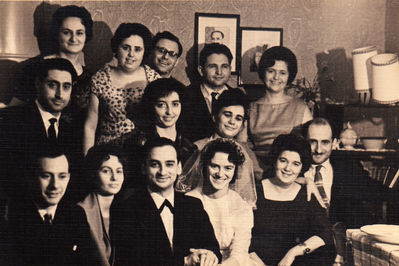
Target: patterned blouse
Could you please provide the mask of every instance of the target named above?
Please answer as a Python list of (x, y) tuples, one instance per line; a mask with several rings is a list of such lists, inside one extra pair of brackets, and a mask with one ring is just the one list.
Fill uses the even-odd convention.
[(147, 82), (140, 81), (131, 83), (125, 88), (120, 88), (113, 86), (110, 76), (113, 67), (109, 64), (107, 64), (92, 77), (91, 91), (99, 100), (99, 120), (96, 133), (96, 145), (112, 142), (115, 144), (121, 144), (123, 136), (133, 131), (135, 125), (132, 118), (127, 116), (132, 107), (141, 101), (146, 85), (151, 82), (161, 77), (157, 72), (146, 65), (144, 66)]

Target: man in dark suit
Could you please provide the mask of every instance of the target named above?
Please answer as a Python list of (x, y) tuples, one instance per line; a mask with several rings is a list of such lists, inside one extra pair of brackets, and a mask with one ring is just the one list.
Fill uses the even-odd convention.
[(331, 156), (334, 143), (332, 129), (328, 121), (323, 118), (316, 118), (306, 125), (307, 137), (311, 147), (312, 157), (312, 166), (305, 175), (308, 183), (315, 185), (314, 192), (319, 200), (320, 205), (326, 209), (332, 225), (339, 223), (347, 228), (358, 228), (364, 225), (376, 222), (373, 213), (375, 206), (382, 206), (383, 189), (382, 185), (369, 177), (367, 173), (362, 167), (359, 161), (349, 158), (338, 158), (335, 156)]
[(144, 148), (143, 164), (142, 169), (143, 173), (146, 177), (146, 186), (139, 190), (123, 204), (116, 207), (112, 217), (114, 222), (113, 229), (113, 234), (115, 242), (117, 265), (146, 265), (150, 266), (163, 265), (197, 265), (217, 265), (221, 258), (218, 243), (208, 216), (204, 210), (202, 204), (199, 200), (181, 194), (174, 191), (174, 184), (178, 175), (182, 171), (173, 142), (164, 138), (148, 140)]
[(183, 136), (194, 142), (195, 141), (212, 135), (214, 131), (214, 123), (212, 117), (212, 106), (221, 93), (230, 88), (227, 84), (231, 74), (231, 64), (233, 57), (228, 47), (222, 44), (214, 43), (210, 44), (206, 44), (200, 54), (199, 61), (198, 71), (201, 77), (201, 81), (200, 84), (191, 84), (186, 90), (185, 96), (183, 100)]
[(76, 132), (80, 132), (73, 128), (71, 121), (63, 116), (62, 112), (69, 103), (72, 89), (72, 85), (77, 76), (73, 65), (66, 59), (59, 58), (55, 59), (47, 59), (40, 62), (37, 69), (35, 81), (36, 97), (34, 102), (24, 106), (10, 107), (3, 111), (2, 116), (0, 139), (1, 144), (4, 167), (3, 177), (12, 179), (6, 181), (10, 195), (10, 186), (17, 185), (12, 183), (15, 177), (20, 178), (23, 173), (24, 164), (27, 160), (30, 153), (38, 149), (43, 145), (48, 143), (53, 144), (63, 145), (78, 155), (79, 142), (82, 136), (76, 136)]
[(55, 146), (47, 145), (40, 150), (33, 152), (26, 175), (26, 194), (9, 202), (7, 219), (8, 223), (8, 239), (9, 265), (27, 265), (31, 266), (64, 265), (92, 265), (88, 256), (90, 245), (89, 228), (83, 211), (75, 205), (69, 205), (62, 201), (66, 192), (70, 177), (68, 160), (63, 150)]

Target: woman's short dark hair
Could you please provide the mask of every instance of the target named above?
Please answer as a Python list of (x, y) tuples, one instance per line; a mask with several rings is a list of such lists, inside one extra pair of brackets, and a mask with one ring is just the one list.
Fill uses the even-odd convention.
[(245, 119), (247, 119), (247, 114), (249, 103), (247, 95), (240, 89), (236, 88), (232, 88), (234, 89), (225, 90), (219, 97), (216, 101), (212, 110), (212, 116), (217, 117), (222, 108), (230, 106), (234, 106), (236, 105), (243, 106), (244, 110)]
[(92, 39), (93, 32), (92, 27), (93, 29), (93, 21), (91, 15), (85, 7), (79, 7), (75, 5), (67, 5), (69, 6), (64, 6), (57, 9), (53, 15), (52, 20), (51, 33), (54, 40), (58, 46), (58, 35), (60, 31), (61, 26), (64, 20), (69, 17), (76, 17), (81, 19), (82, 23), (85, 27), (86, 37), (86, 43)]
[(309, 143), (302, 137), (294, 134), (280, 134), (274, 141), (272, 145), (270, 150), (269, 155), (270, 162), (274, 168), (277, 161), (282, 152), (287, 151), (296, 152), (299, 154), (302, 164), (301, 175), (303, 175), (309, 168), (311, 164), (311, 151)]
[(141, 37), (143, 39), (144, 47), (144, 52), (143, 63), (152, 49), (152, 34), (149, 29), (145, 26), (139, 23), (123, 23), (118, 26), (118, 27), (114, 35), (111, 40), (111, 47), (114, 54), (116, 55), (118, 50), (118, 46), (127, 38), (128, 38), (133, 35), (137, 35)]
[(156, 104), (160, 98), (169, 96), (171, 93), (176, 92), (179, 96), (181, 102), (185, 88), (185, 87), (182, 83), (173, 78), (162, 78), (154, 81), (148, 84), (145, 90), (141, 103), (143, 114), (147, 117), (148, 123), (149, 121), (152, 125), (155, 121), (155, 113), (154, 109)]
[(259, 62), (258, 71), (259, 78), (264, 82), (265, 75), (265, 71), (270, 67), (274, 66), (276, 61), (284, 61), (287, 65), (288, 70), (289, 74), (288, 83), (289, 84), (293, 82), (296, 76), (297, 72), (297, 60), (295, 54), (289, 49), (285, 47), (281, 46), (275, 46), (266, 50), (263, 54)]
[[(232, 184), (236, 181), (237, 175), (238, 167), (242, 165), (245, 161), (245, 157), (241, 150), (235, 142), (236, 141), (224, 138), (219, 138), (212, 141), (207, 144), (201, 152), (201, 161), (203, 168), (203, 174), (207, 174), (207, 168), (210, 163), (216, 152), (220, 152), (228, 154), (228, 161), (235, 165), (235, 172), (233, 177), (230, 183)], [(204, 175), (204, 183), (207, 179)]]
[(115, 146), (106, 144), (107, 145), (100, 145), (92, 147), (88, 152), (86, 156), (84, 161), (85, 165), (85, 169), (87, 176), (86, 175), (88, 182), (87, 187), (92, 191), (96, 189), (96, 185), (98, 181), (97, 171), (98, 171), (102, 163), (110, 159), (110, 156), (116, 156), (123, 167), (126, 171), (126, 158), (120, 147)]

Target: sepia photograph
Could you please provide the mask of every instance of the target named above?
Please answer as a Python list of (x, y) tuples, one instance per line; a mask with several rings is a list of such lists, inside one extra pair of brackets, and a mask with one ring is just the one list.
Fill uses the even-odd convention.
[(2, 0), (0, 6), (0, 266), (230, 266), (301, 265), (328, 266), (399, 265), (399, 26), (399, 0), (298, 1), (294, 0), (106, 0)]

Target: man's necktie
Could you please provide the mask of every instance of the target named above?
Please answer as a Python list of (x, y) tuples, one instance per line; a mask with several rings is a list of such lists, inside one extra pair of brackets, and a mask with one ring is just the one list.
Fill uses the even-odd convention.
[(47, 225), (51, 225), (52, 223), (52, 216), (49, 214), (45, 214), (44, 217), (44, 224)]
[(323, 166), (319, 165), (316, 168), (315, 177), (314, 181), (316, 186), (317, 186), (319, 193), (322, 198), (328, 213), (329, 206), (329, 203), (328, 198), (324, 189), (323, 184), (322, 176), (320, 171), (322, 167)]
[(211, 108), (211, 113), (213, 112), (215, 104), (217, 99), (215, 98), (217, 97), (219, 93), (215, 92), (212, 92), (211, 95), (212, 99)]
[(171, 204), (166, 198), (165, 200), (162, 204), (159, 209), (159, 213), (163, 213), (162, 212), (164, 208), (164, 207), (168, 207), (169, 208), (171, 213), (173, 214), (174, 212), (174, 208)]
[(48, 139), (51, 141), (56, 141), (57, 138), (55, 128), (55, 124), (57, 121), (57, 119), (55, 118), (51, 118), (50, 120), (49, 118), (50, 125), (48, 129)]

